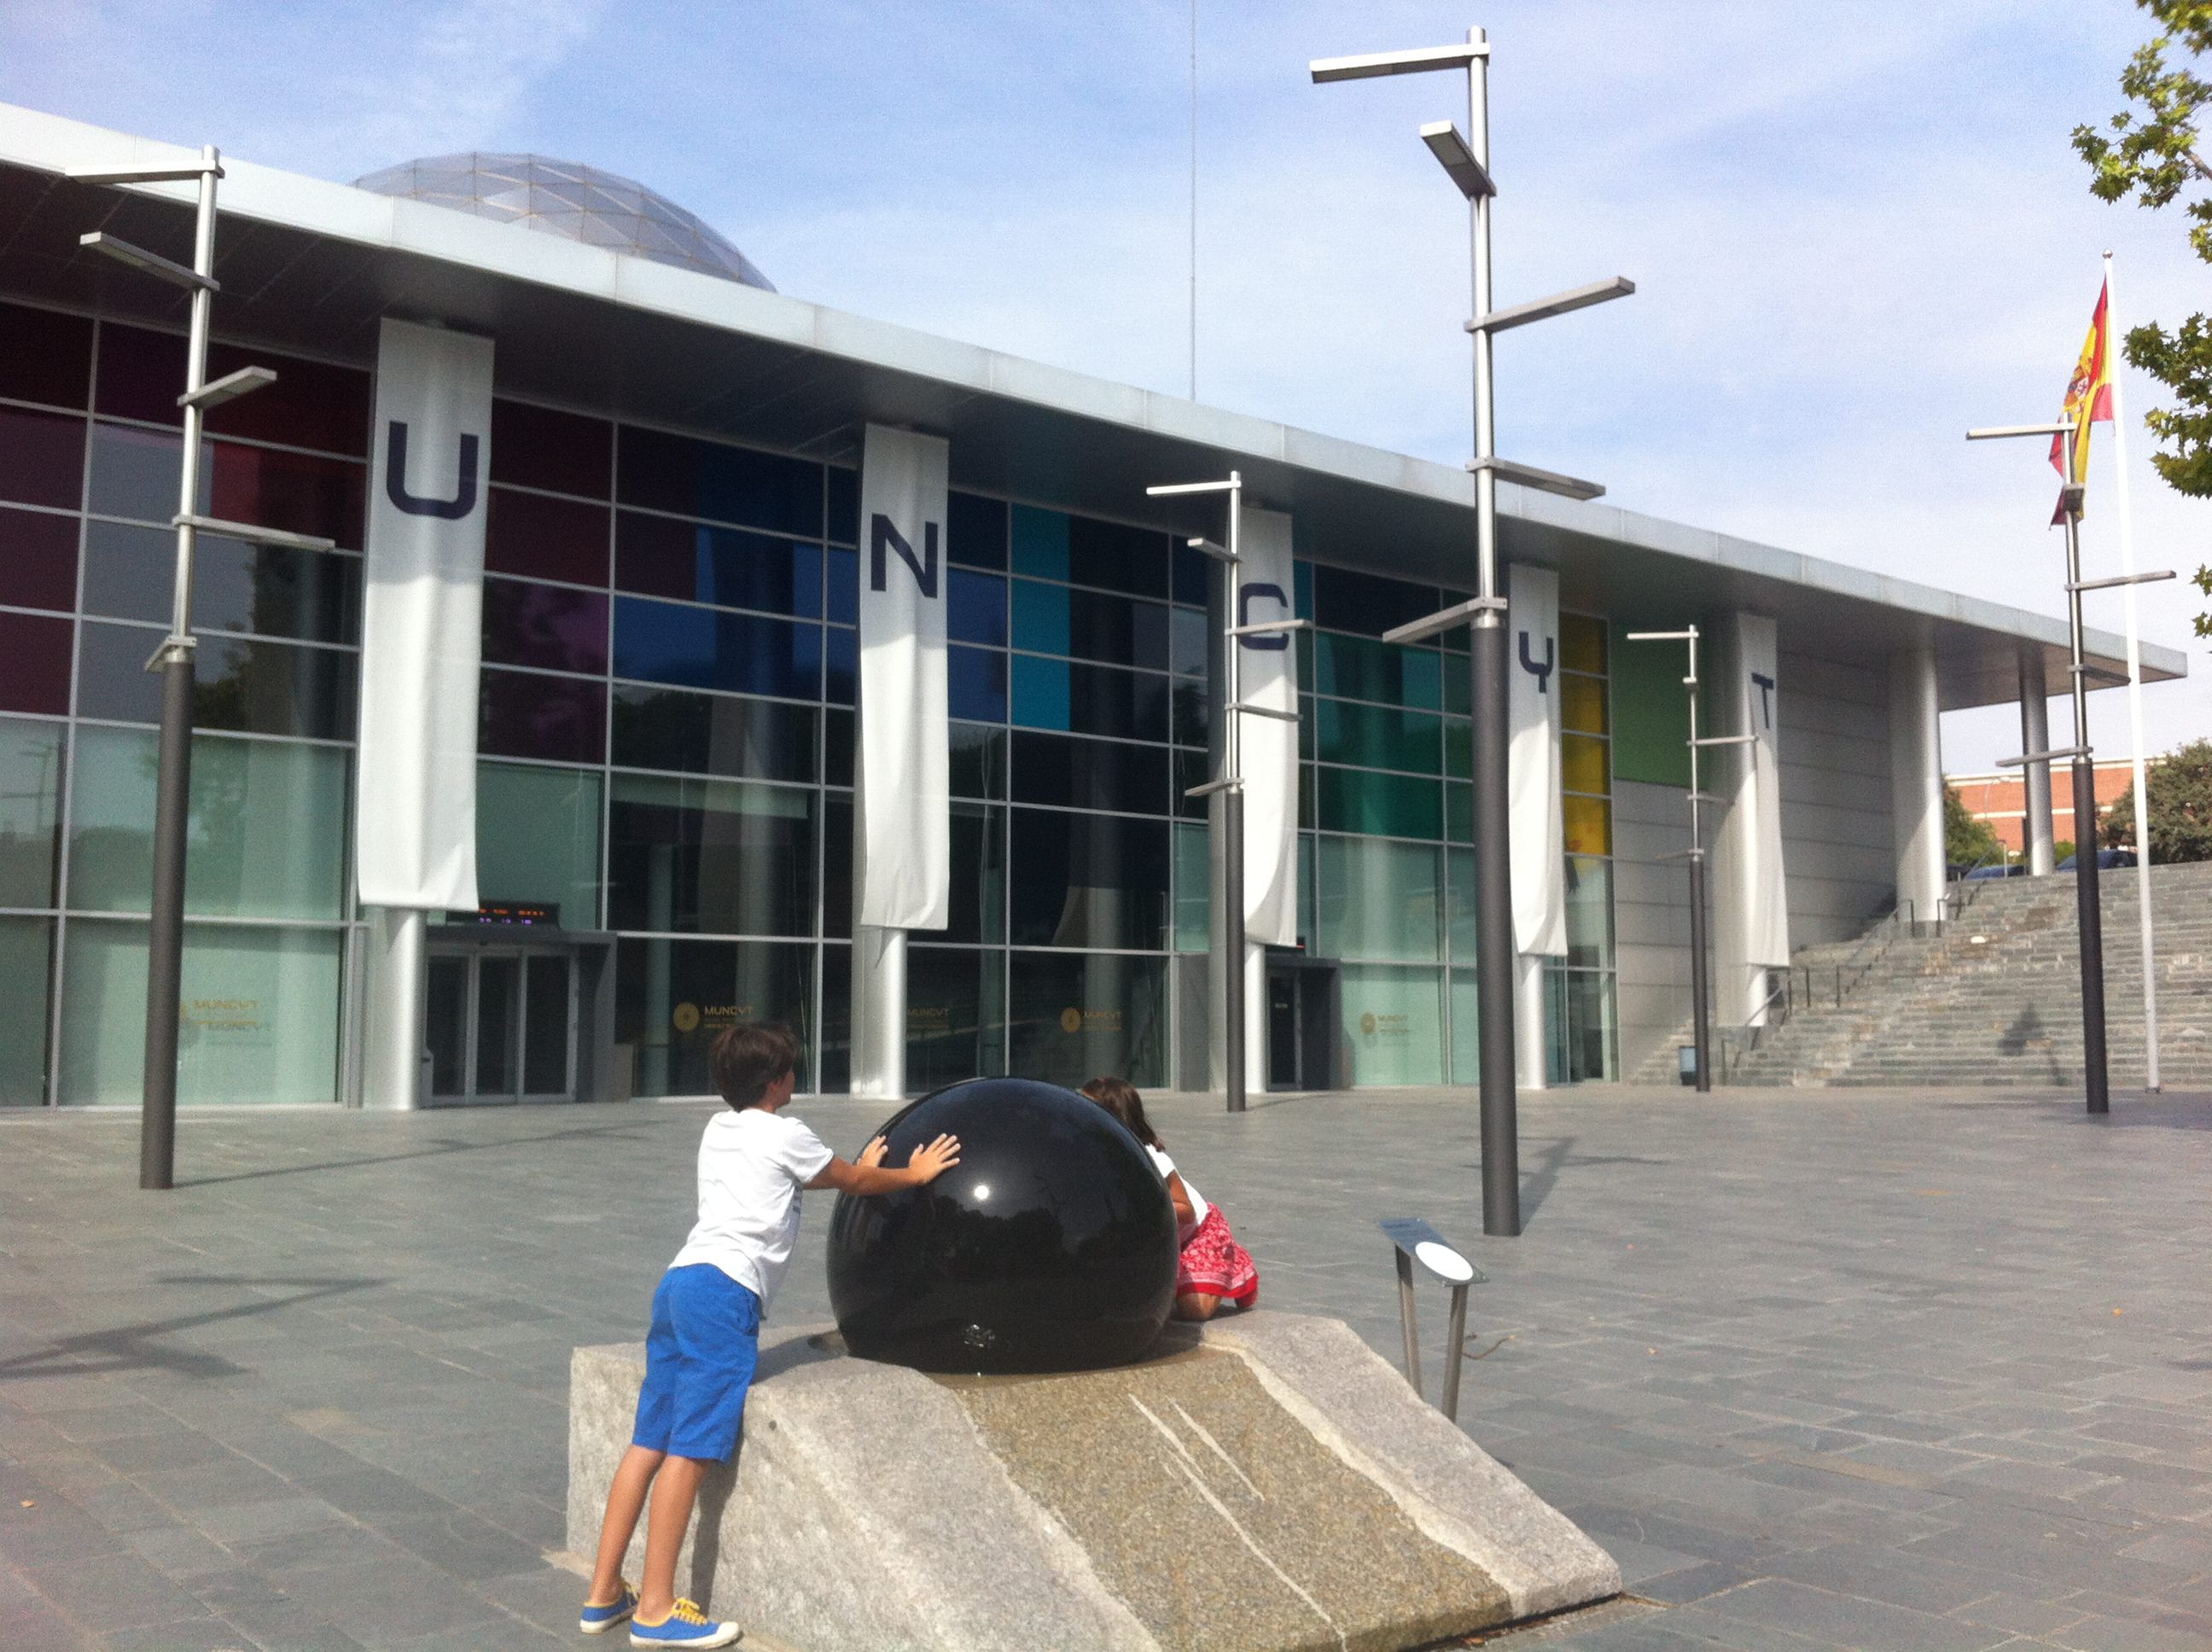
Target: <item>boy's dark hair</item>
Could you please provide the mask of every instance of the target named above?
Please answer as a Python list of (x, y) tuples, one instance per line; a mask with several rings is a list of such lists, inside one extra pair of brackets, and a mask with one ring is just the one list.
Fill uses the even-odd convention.
[(762, 1101), (771, 1084), (796, 1069), (799, 1049), (794, 1036), (781, 1024), (738, 1023), (726, 1029), (714, 1038), (708, 1053), (709, 1072), (715, 1089), (728, 1105), (738, 1111), (755, 1107)]
[(1145, 1145), (1157, 1149), (1161, 1144), (1147, 1121), (1139, 1091), (1128, 1080), (1119, 1077), (1107, 1076), (1092, 1079), (1084, 1085), (1079, 1092), (1105, 1109)]

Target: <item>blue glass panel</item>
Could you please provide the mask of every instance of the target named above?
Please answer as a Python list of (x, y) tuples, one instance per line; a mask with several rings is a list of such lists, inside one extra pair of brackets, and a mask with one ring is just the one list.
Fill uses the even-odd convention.
[(720, 689), (811, 700), (820, 696), (821, 626), (673, 604), (631, 597), (617, 598), (615, 617), (615, 675), (685, 687)]
[(1203, 609), (1208, 603), (1212, 559), (1179, 540), (1174, 544), (1172, 567), (1172, 599), (1176, 603)]
[(1065, 731), (1070, 727), (1070, 666), (1064, 662), (1017, 655), (1012, 658), (1012, 721), (1026, 726)]
[(948, 569), (948, 638), (999, 648), (1007, 646), (1007, 581), (1003, 578), (955, 568)]
[(1069, 519), (1069, 577), (1076, 583), (1108, 588), (1137, 595), (1163, 598), (1170, 595), (1170, 536), (1160, 531), (1079, 517)]
[(1003, 724), (1006, 720), (1008, 689), (1007, 656), (1001, 653), (953, 646), (948, 649), (948, 683), (950, 715), (955, 719)]
[(827, 538), (836, 543), (858, 544), (859, 479), (857, 472), (832, 465), (827, 471)]
[(1065, 586), (1041, 584), (1024, 579), (1014, 581), (1012, 595), (1012, 636), (1014, 646), (1025, 650), (1064, 656), (1069, 653), (1069, 591)]
[(1008, 507), (1005, 501), (954, 491), (948, 495), (947, 557), (952, 562), (1001, 571), (1007, 567)]
[(710, 527), (626, 511), (617, 514), (615, 583), (628, 592), (816, 618), (822, 614), (822, 550), (817, 546), (768, 535)]
[(1062, 580), (1069, 579), (1069, 519), (1062, 513), (1017, 504), (1012, 507), (1012, 567), (1015, 572), (1041, 578)]
[(832, 548), (826, 552), (827, 573), (827, 617), (835, 623), (857, 625), (858, 551)]
[(1170, 731), (1170, 679), (1164, 675), (1015, 655), (1012, 659), (1012, 722), (1026, 726), (1167, 743)]
[(826, 646), (824, 698), (831, 703), (847, 705), (855, 704), (858, 663), (857, 631), (831, 626), (826, 629)]
[(623, 426), (618, 435), (618, 502), (819, 539), (823, 529), (823, 477), (822, 465), (781, 455), (700, 441), (665, 433)]

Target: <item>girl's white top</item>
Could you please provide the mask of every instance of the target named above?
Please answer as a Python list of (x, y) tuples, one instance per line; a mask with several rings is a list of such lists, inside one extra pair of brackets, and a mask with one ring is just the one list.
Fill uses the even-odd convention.
[[(1183, 1178), (1183, 1190), (1192, 1208), (1190, 1222), (1182, 1224), (1181, 1231), (1186, 1238), (1206, 1216), (1211, 1207), (1188, 1178)], [(1158, 1145), (1148, 1145), (1146, 1149), (1164, 1179), (1178, 1172), (1173, 1160)]]

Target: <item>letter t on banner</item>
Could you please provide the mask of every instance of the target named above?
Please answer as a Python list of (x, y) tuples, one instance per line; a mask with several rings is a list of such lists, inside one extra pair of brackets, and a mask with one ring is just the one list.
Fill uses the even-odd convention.
[(945, 536), (949, 448), (942, 439), (872, 425), (865, 432), (860, 497), (859, 762), (856, 767), (851, 1088), (854, 1094), (896, 1097), (905, 1092), (905, 931), (947, 927), (950, 908), (950, 832)]

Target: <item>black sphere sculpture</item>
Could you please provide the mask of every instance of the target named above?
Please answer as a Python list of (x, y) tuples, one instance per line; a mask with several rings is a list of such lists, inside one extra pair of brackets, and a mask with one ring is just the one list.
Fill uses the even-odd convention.
[(930, 1185), (873, 1197), (839, 1196), (830, 1227), (827, 1273), (834, 1314), (848, 1350), (856, 1356), (936, 1371), (999, 1372), (1081, 1370), (1133, 1362), (1151, 1350), (1172, 1310), (1178, 1255), (1176, 1221), (1164, 1181), (1137, 1139), (1096, 1103), (1060, 1086), (1020, 1078), (984, 1078), (959, 1083), (913, 1102), (882, 1127), (892, 1167), (942, 1133), (959, 1138), (961, 1162)]

